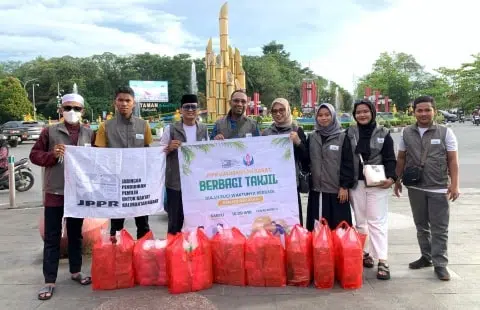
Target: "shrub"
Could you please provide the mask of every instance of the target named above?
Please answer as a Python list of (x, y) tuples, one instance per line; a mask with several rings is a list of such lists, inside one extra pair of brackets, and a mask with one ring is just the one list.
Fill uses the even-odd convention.
[(304, 124), (306, 125), (302, 125), (303, 130), (306, 131), (313, 131), (314, 129), (314, 125), (312, 124)]
[(387, 128), (391, 128), (392, 126), (391, 121), (385, 121), (384, 127)]
[(443, 123), (445, 119), (443, 114), (439, 113), (437, 113), (437, 115), (435, 117), (435, 122), (439, 123)]
[(151, 128), (151, 134), (154, 136), (156, 136), (156, 128)]

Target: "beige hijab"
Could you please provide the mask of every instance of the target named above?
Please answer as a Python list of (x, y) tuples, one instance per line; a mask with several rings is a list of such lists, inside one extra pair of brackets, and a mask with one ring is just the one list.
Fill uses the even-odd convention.
[(272, 103), (271, 108), (273, 109), (275, 105), (280, 105), (285, 108), (287, 117), (285, 121), (281, 123), (274, 122), (277, 127), (290, 127), (292, 124), (292, 116), (290, 106), (288, 100), (284, 98), (276, 98)]

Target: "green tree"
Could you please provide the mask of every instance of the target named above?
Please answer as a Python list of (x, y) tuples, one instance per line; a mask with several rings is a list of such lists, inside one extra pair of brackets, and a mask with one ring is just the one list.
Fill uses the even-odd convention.
[[(24, 63), (12, 62), (0, 63), (0, 77), (7, 75), (12, 75), (24, 81), (34, 78), (40, 86), (35, 88), (37, 112), (47, 117), (57, 118), (56, 97), (59, 89), (62, 94), (71, 92), (73, 84), (77, 84), (79, 93), (83, 96), (88, 105), (87, 118), (91, 118), (92, 110), (95, 119), (105, 111), (109, 112), (113, 110), (112, 103), (115, 90), (118, 86), (127, 85), (130, 80), (153, 80), (168, 81), (169, 93), (169, 104), (162, 112), (169, 112), (179, 104), (182, 95), (189, 91), (191, 64), (193, 60), (196, 66), (200, 105), (205, 106), (204, 97), (206, 85), (205, 76), (205, 59), (193, 59), (189, 54), (181, 54), (173, 56), (162, 56), (148, 53), (120, 56), (109, 52), (89, 57), (79, 58), (68, 56), (47, 59), (40, 57)], [(327, 83), (323, 77), (317, 76), (308, 68), (303, 68), (297, 61), (290, 59), (290, 54), (285, 50), (283, 45), (273, 41), (263, 46), (263, 56), (243, 56), (244, 67), (246, 74), (247, 92), (251, 95), (255, 92), (259, 92), (263, 103), (268, 107), (275, 97), (284, 97), (288, 99), (292, 106), (300, 107), (301, 99), (301, 87), (303, 78), (310, 78)], [(340, 91), (345, 105), (352, 101), (350, 94), (340, 87)], [(334, 88), (327, 91), (330, 95), (334, 92)], [(320, 93), (324, 86), (318, 86)], [(30, 83), (27, 90), (31, 90)]]
[(17, 78), (11, 77), (6, 77), (0, 81), (0, 122), (4, 123), (4, 122), (12, 120), (22, 120), (24, 116), (30, 113), (30, 115), (33, 111), (32, 105), (28, 99), (24, 90), (20, 82)]
[(413, 56), (402, 53), (399, 54), (393, 53), (394, 54), (382, 53), (373, 65), (372, 72), (360, 79), (357, 88), (357, 97), (363, 98), (364, 90), (368, 87), (374, 90), (378, 90), (382, 95), (390, 97), (400, 110), (405, 110), (411, 99), (411, 93), (413, 82), (417, 77), (421, 68), (414, 59)]
[(437, 69), (443, 76), (447, 82), (451, 85), (451, 90), (447, 94), (449, 105), (449, 107), (460, 107), (469, 112), (476, 108), (480, 105), (480, 54), (471, 56), (473, 57), (473, 61), (464, 64), (459, 68), (455, 69), (441, 68)]

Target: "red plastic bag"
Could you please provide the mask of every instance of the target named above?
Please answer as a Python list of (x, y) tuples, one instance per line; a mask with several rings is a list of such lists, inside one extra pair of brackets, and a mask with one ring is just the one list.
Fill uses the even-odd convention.
[(96, 242), (93, 249), (91, 273), (92, 275), (92, 290), (108, 290), (124, 288), (129, 288), (134, 286), (133, 251), (135, 242), (131, 235), (124, 229), (117, 234), (117, 244), (112, 244), (108, 236), (105, 236)]
[(211, 241), (214, 281), (215, 283), (231, 285), (244, 286), (246, 285), (245, 264), (245, 248), (246, 238), (236, 227), (231, 229), (220, 229), (213, 237)]
[(167, 266), (168, 284), (169, 292), (173, 294), (184, 293), (203, 290), (211, 287), (213, 283), (212, 261), (211, 246), (209, 241), (202, 229), (198, 229), (191, 232), (183, 233), (179, 233), (173, 236), (169, 234), (167, 248), (166, 252), (167, 256)]
[(279, 287), (286, 286), (285, 257), (285, 250), (280, 239), (264, 229), (256, 230), (246, 241), (245, 263), (247, 280), (247, 285), (251, 286), (270, 287)]
[(312, 270), (312, 235), (308, 230), (299, 225), (295, 225), (286, 239), (287, 277), (287, 281), (288, 285), (305, 287), (310, 286)]
[(342, 287), (346, 289), (356, 289), (362, 287), (363, 281), (363, 251), (360, 239), (355, 229), (351, 227), (344, 221), (339, 224), (335, 230), (335, 236), (336, 266), (336, 275)]
[(362, 250), (364, 250), (366, 241), (368, 236), (369, 235), (360, 233), (357, 231), (359, 238), (359, 239), (361, 243)]
[(314, 284), (316, 288), (331, 288), (334, 286), (335, 276), (335, 262), (334, 249), (331, 231), (327, 222), (323, 217), (321, 222), (316, 222), (315, 228), (313, 234), (313, 255), (314, 277)]
[(166, 252), (167, 240), (154, 240), (153, 234), (150, 230), (146, 235), (137, 241), (134, 248), (134, 259), (135, 283), (144, 286), (163, 286), (167, 285), (166, 258)]

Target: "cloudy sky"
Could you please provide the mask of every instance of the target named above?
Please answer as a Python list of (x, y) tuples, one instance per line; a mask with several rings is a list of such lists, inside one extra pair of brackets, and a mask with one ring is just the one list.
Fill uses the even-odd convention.
[[(230, 43), (241, 50), (243, 54), (258, 55), (261, 51), (261, 46), (273, 40), (283, 44), (292, 57), (306, 66), (310, 66), (316, 73), (339, 83), (347, 89), (353, 89), (353, 79), (369, 72), (372, 64), (382, 51), (393, 51), (410, 53), (429, 70), (442, 66), (457, 66), (469, 60), (471, 54), (480, 53), (480, 39), (478, 41), (480, 1), (470, 0), (334, 0), (229, 0)], [(186, 52), (198, 57), (202, 57), (208, 37), (216, 38), (214, 42), (218, 43), (218, 12), (225, 0), (0, 0), (0, 60), (29, 60), (39, 56), (50, 57), (67, 55), (86, 56), (108, 52), (123, 54), (148, 52), (169, 55)]]

